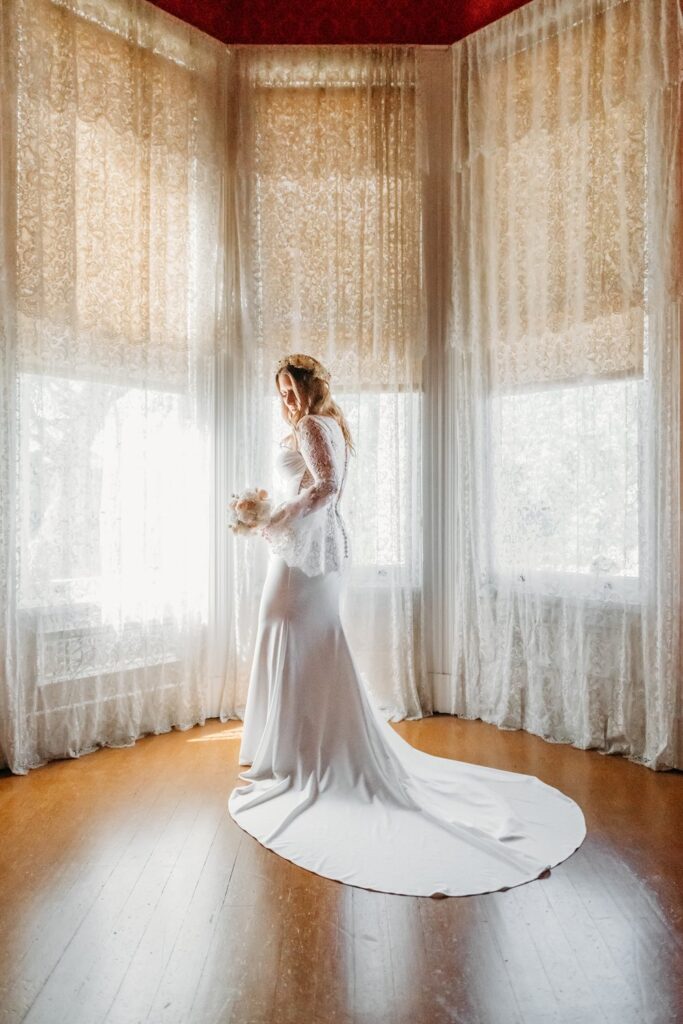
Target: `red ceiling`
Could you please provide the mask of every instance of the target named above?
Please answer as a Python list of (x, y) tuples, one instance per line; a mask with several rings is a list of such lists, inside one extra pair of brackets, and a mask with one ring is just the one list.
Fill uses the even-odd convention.
[(528, 0), (306, 0), (298, 3), (294, 0), (154, 0), (156, 5), (226, 43), (255, 44), (322, 44), (381, 43), (450, 44), (519, 7)]

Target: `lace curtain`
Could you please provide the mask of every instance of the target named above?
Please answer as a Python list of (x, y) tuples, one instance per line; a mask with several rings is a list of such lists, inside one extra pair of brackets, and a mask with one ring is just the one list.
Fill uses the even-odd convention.
[(82, 754), (101, 743), (129, 745), (142, 733), (195, 724), (206, 716), (210, 621), (213, 605), (215, 359), (224, 346), (222, 209), (227, 50), (148, 4), (124, 4), (102, 0), (11, 0), (2, 9), (2, 351), (0, 442), (0, 575), (4, 649), (0, 707), (2, 749), (11, 768), (20, 773), (52, 757)]
[[(228, 402), (232, 425), (227, 459), (230, 487), (257, 485), (274, 489), (273, 457), (288, 428), (280, 415), (273, 373), (276, 360), (290, 352), (306, 352), (320, 359), (332, 373), (332, 392), (347, 416), (358, 454), (351, 457), (341, 506), (350, 534), (353, 566), (342, 604), (342, 616), (359, 669), (375, 701), (389, 718), (419, 717), (430, 704), (423, 637), (421, 448), (423, 407), (422, 363), (425, 350), (422, 243), (421, 128), (415, 49), (408, 47), (334, 47), (236, 47), (232, 72), (231, 143), (235, 170), (229, 206), (238, 255), (233, 285), (235, 297)], [(246, 544), (238, 537), (228, 544), (228, 620), (235, 625), (225, 645), (226, 663), (216, 676), (221, 717), (243, 715), (259, 598), (266, 567), (266, 543)]]
[(273, 457), (284, 432), (271, 370), (286, 351), (308, 351), (327, 364), (356, 442), (342, 503), (355, 561), (341, 610), (355, 658), (376, 703), (391, 717), (416, 717), (434, 708), (629, 757), (653, 768), (681, 767), (680, 642), (681, 15), (673, 0), (535, 0), (442, 54), (409, 47), (226, 48), (139, 0), (6, 0), (1, 9), (0, 468), (1, 751), (13, 771), (169, 728), (243, 713), (268, 547), (228, 533), (224, 510), (232, 489), (259, 484), (274, 490)]
[(675, 1), (536, 0), (453, 47), (452, 312), (448, 345), (438, 358), (447, 393), (441, 426), (443, 464), (450, 467), (450, 501), (441, 539), (449, 561), (441, 579), (445, 624), (434, 650), (435, 706), (440, 710), (533, 732), (555, 741), (620, 753), (653, 768), (683, 767), (680, 692), (680, 610), (681, 14)]

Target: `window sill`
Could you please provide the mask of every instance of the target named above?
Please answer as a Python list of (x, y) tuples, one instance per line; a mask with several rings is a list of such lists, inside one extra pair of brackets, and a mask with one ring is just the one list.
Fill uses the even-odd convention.
[(586, 575), (548, 571), (550, 572), (492, 573), (489, 579), (483, 582), (482, 587), (490, 586), (496, 593), (500, 591), (521, 596), (525, 595), (584, 606), (604, 607), (610, 604), (617, 606), (627, 605), (639, 611), (642, 601), (640, 577), (603, 575), (593, 577)]

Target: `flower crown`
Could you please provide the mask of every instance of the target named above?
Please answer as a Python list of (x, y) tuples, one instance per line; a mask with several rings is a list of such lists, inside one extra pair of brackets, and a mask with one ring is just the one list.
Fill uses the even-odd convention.
[(280, 359), (277, 364), (275, 372), (276, 376), (283, 370), (290, 366), (311, 371), (314, 377), (321, 379), (329, 384), (330, 378), (330, 372), (316, 359), (308, 355), (296, 353), (286, 356)]

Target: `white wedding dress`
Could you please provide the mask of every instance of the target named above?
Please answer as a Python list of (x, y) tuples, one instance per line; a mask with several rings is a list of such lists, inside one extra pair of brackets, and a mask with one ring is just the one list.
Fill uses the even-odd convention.
[(365, 888), (406, 895), (466, 895), (501, 890), (533, 880), (571, 855), (582, 843), (586, 830), (583, 812), (571, 798), (535, 777), (428, 755), (402, 740), (374, 709), (358, 673), (339, 616), (340, 593), (351, 556), (338, 502), (345, 476), (347, 453), (342, 430), (333, 417), (309, 414), (300, 421), (300, 451), (281, 449), (278, 469), (285, 483), (284, 518), (264, 532), (272, 548), (263, 593), (240, 752), (243, 784), (230, 794), (229, 811), (237, 823), (266, 847), (302, 867), (323, 876)]

